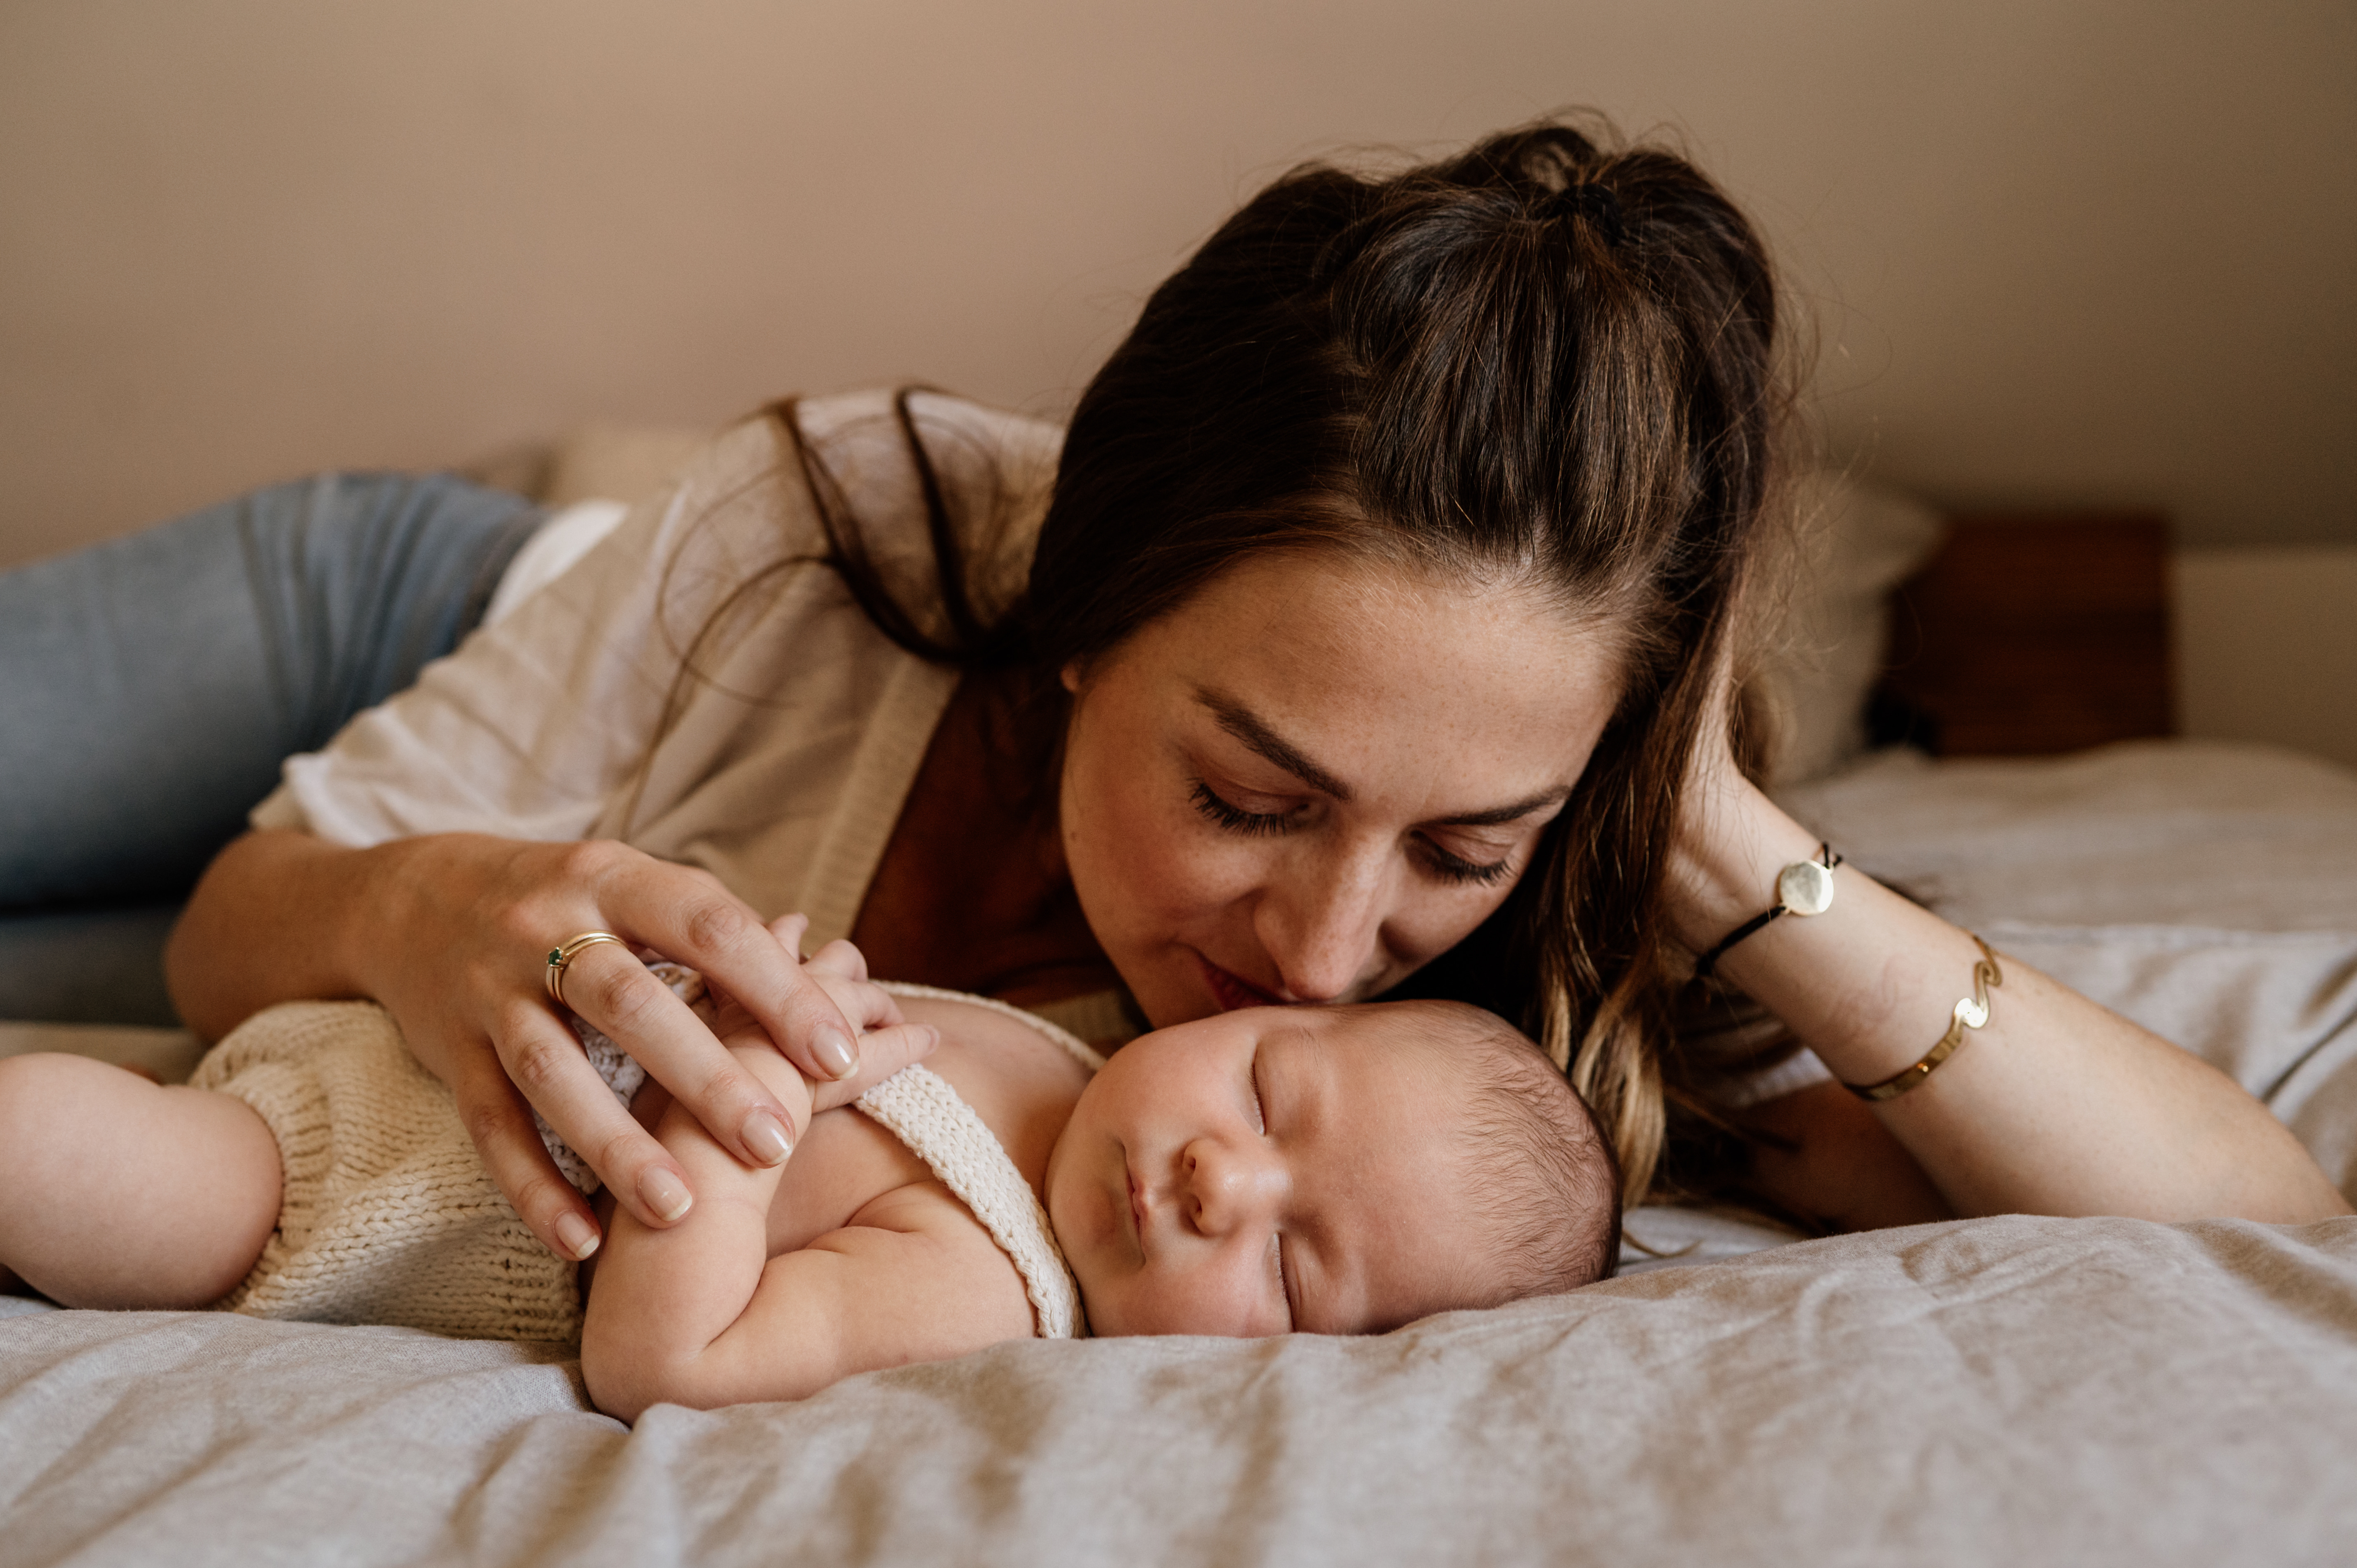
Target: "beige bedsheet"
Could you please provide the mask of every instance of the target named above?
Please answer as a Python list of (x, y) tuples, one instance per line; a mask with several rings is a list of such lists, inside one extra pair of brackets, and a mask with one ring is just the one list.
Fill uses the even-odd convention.
[(651, 1412), (634, 1431), (583, 1411), (570, 1365), (529, 1348), (194, 1315), (48, 1314), (0, 1325), (0, 1558), (8, 1563), (2347, 1563), (2357, 1537), (2357, 1218), (2303, 1229), (2002, 1219), (1835, 1240), (1613, 1282), (1567, 1297), (1430, 1320), (1383, 1338), (1037, 1342), (851, 1381), (802, 1404)]
[[(1434, 1319), (1380, 1339), (1035, 1343), (849, 1381), (810, 1402), (702, 1413), (659, 1408), (630, 1431), (584, 1408), (574, 1367), (554, 1349), (201, 1316), (31, 1312), (0, 1321), (0, 1563), (2350, 1563), (2357, 1547), (2357, 1218), (2284, 1231), (2244, 1224), (1993, 1219), (1725, 1255), (1777, 1239), (1695, 1215), (1641, 1213), (1632, 1229), (1694, 1256), (1555, 1300)], [(1863, 864), (1902, 879), (2018, 954), (2221, 1063), (2269, 1101), (2357, 1194), (2357, 776), (2280, 754), (2132, 746), (2059, 764), (1927, 765), (1889, 758), (1795, 796), (1794, 805)]]

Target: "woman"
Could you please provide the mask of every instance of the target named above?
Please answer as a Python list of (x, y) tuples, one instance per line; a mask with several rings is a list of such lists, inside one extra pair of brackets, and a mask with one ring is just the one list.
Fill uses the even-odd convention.
[[(547, 1163), (529, 1101), (648, 1224), (675, 1220), (694, 1199), (680, 1171), (601, 1089), (541, 991), (544, 958), (574, 936), (608, 931), (699, 967), (744, 1001), (806, 1073), (851, 1071), (849, 1034), (761, 932), (761, 918), (804, 907), (819, 937), (850, 934), (879, 972), (1047, 1004), (1113, 991), (1157, 1026), (1247, 1004), (1456, 993), (1520, 1015), (1615, 1131), (1631, 1198), (1652, 1187), (1670, 1113), (1725, 1124), (1672, 1025), (1695, 954), (1769, 1010), (1869, 1105), (1823, 1081), (1753, 1109), (1758, 1188), (1790, 1208), (1846, 1224), (2013, 1209), (2297, 1219), (2346, 1209), (2290, 1135), (2223, 1077), (1824, 856), (1738, 768), (1730, 670), (1739, 604), (1762, 554), (1783, 396), (1769, 263), (1742, 217), (1683, 160), (1545, 124), (1383, 181), (1313, 167), (1264, 191), (1164, 285), (1082, 401), (1058, 458), (1054, 434), (934, 397), (790, 405), (723, 438), (665, 508), (646, 510), (588, 561), (310, 758), (205, 874), (167, 955), (174, 999), (209, 1036), (283, 997), (369, 994), (388, 1006), (420, 1059), (450, 1084), (493, 1174), (534, 1230), (569, 1257), (597, 1245), (590, 1210)], [(776, 1106), (619, 943), (571, 957), (563, 999), (633, 1052), (734, 1153), (770, 1165), (787, 1152)], [(1933, 1041), (1978, 985), (1986, 1027), (1949, 1062)]]

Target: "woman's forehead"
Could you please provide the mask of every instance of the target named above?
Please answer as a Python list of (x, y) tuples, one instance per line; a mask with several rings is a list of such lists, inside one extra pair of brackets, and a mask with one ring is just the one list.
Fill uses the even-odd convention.
[(1379, 770), (1396, 761), (1402, 743), (1488, 785), (1482, 800), (1451, 802), (1475, 811), (1505, 804), (1485, 798), (1501, 788), (1515, 798), (1569, 782), (1618, 701), (1620, 660), (1617, 635), (1607, 626), (1573, 618), (1534, 595), (1478, 589), (1461, 583), (1330, 555), (1295, 555), (1249, 563), (1224, 576), (1122, 650), (1133, 675), (1203, 711), (1230, 729), (1274, 738), (1348, 785), (1351, 771)]

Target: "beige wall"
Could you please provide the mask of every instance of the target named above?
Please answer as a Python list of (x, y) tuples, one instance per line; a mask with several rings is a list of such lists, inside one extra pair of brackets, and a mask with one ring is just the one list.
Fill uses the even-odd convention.
[(2357, 547), (2297, 546), (2180, 553), (2172, 565), (2179, 727), (2189, 735), (2223, 739), (2265, 741), (2301, 749), (2357, 767)]
[(2357, 13), (2345, 5), (1658, 0), (1166, 4), (530, 0), (6, 0), (0, 30), (0, 563), (66, 547), (253, 483), (323, 466), (459, 463), (587, 421), (713, 422), (775, 392), (913, 377), (1044, 410), (1067, 403), (1155, 280), (1262, 177), (1336, 142), (1448, 143), (1566, 102), (1600, 105), (1631, 129), (1669, 124), (1765, 220), (1821, 325), (1826, 427), (1882, 476), (1950, 500), (2160, 502), (2194, 543), (2357, 540), (2351, 258), (2357, 255)]

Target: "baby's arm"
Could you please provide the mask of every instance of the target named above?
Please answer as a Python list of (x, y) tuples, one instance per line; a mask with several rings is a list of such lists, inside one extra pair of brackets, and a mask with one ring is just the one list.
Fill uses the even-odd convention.
[[(756, 1170), (739, 1164), (684, 1111), (666, 1110), (655, 1133), (683, 1167), (699, 1201), (683, 1221), (659, 1232), (617, 1210), (612, 1238), (597, 1268), (585, 1321), (582, 1370), (595, 1403), (629, 1420), (657, 1402), (699, 1406), (807, 1396), (854, 1372), (964, 1352), (999, 1335), (976, 1340), (963, 1264), (1004, 1268), (994, 1246), (947, 1193), (927, 1184), (887, 1193), (861, 1210), (853, 1225), (777, 1259), (768, 1257), (768, 1215), (787, 1166)], [(865, 1026), (898, 1017), (888, 996), (864, 983), (856, 951), (839, 944), (812, 961), (812, 968), (855, 1024)], [(812, 1112), (808, 1084), (761, 1038), (744, 1045), (723, 1027), (724, 1044), (794, 1114), (798, 1136)]]

